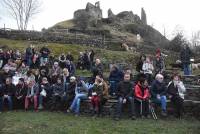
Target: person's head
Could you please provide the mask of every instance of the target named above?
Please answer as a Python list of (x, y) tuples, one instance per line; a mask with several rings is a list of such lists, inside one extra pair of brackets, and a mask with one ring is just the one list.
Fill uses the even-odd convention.
[(19, 85), (23, 85), (24, 83), (24, 78), (20, 78), (18, 83)]
[(28, 82), (28, 86), (31, 87), (33, 87), (35, 84), (35, 80), (34, 79), (30, 79)]
[(96, 59), (96, 63), (95, 61), (96, 65), (97, 65), (101, 63), (100, 59)]
[(59, 66), (59, 63), (58, 62), (54, 62), (54, 65), (52, 66), (57, 67)]
[(146, 57), (146, 62), (149, 63), (150, 63), (150, 57)]
[(140, 60), (143, 61), (145, 61), (146, 57), (144, 54), (140, 56)]
[(117, 65), (114, 64), (111, 69), (111, 71), (116, 71), (118, 69)]
[(48, 83), (48, 81), (46, 77), (43, 77), (42, 80), (43, 85), (44, 84)]
[(125, 73), (124, 76), (124, 81), (127, 81), (125, 82), (130, 81), (130, 74), (129, 73)]
[(155, 78), (158, 82), (162, 83), (164, 78), (162, 74), (157, 74)]
[(71, 76), (70, 79), (70, 83), (75, 83), (76, 81), (76, 77), (75, 76)]
[(63, 71), (64, 76), (65, 75), (69, 75), (69, 72), (67, 68), (64, 68)]
[(140, 81), (141, 86), (144, 88), (148, 87), (148, 81), (145, 79), (144, 79)]
[(57, 79), (57, 83), (60, 84), (62, 83), (62, 80), (59, 76)]
[(71, 52), (69, 50), (68, 55), (71, 55)]
[(172, 77), (172, 81), (175, 83), (178, 83), (180, 81), (180, 77), (178, 73), (174, 73)]
[(70, 61), (68, 60), (66, 60), (66, 64), (69, 65), (70, 65)]
[(124, 71), (125, 73), (132, 74), (132, 72), (130, 68), (126, 68)]
[(12, 81), (10, 77), (7, 77), (5, 82), (7, 86), (8, 85), (12, 83)]
[(100, 75), (97, 75), (95, 79), (98, 83), (101, 83), (103, 79), (104, 78)]

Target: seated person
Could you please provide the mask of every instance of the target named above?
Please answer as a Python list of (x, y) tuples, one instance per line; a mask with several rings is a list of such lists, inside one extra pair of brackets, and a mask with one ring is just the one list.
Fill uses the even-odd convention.
[(164, 79), (163, 75), (159, 74), (157, 74), (155, 79), (152, 84), (151, 87), (150, 91), (151, 91), (152, 102), (156, 104), (161, 104), (162, 112), (160, 113), (164, 116), (167, 116), (166, 106), (167, 106), (166, 92), (166, 88), (164, 83), (163, 81), (163, 77)]
[(37, 113), (38, 109), (38, 102), (39, 90), (39, 86), (35, 81), (34, 79), (30, 79), (30, 81), (28, 81), (28, 88), (27, 93), (25, 99), (25, 109), (27, 112), (30, 102), (30, 101), (34, 103), (34, 109)]
[(3, 99), (4, 97), (3, 101), (7, 100), (8, 102), (9, 110), (12, 110), (13, 108), (13, 97), (15, 93), (15, 87), (12, 83), (12, 81), (10, 77), (6, 78), (6, 79), (5, 83), (6, 81), (5, 86), (4, 95)]
[(70, 81), (67, 87), (66, 94), (66, 109), (67, 109), (71, 106), (72, 102), (73, 101), (75, 97), (75, 93), (77, 86), (77, 84), (76, 77), (72, 76), (70, 77)]
[(62, 79), (63, 78), (59, 77), (58, 76), (57, 81), (56, 83), (52, 85), (52, 96), (53, 106), (51, 106), (52, 110), (56, 109), (56, 110), (60, 109), (63, 103), (64, 103), (63, 100), (64, 102), (65, 91)]
[(3, 99), (4, 95), (5, 85), (3, 82), (0, 82), (0, 114), (3, 110)]
[(23, 108), (24, 106), (25, 98), (28, 86), (27, 88), (27, 85), (25, 83), (23, 78), (20, 78), (18, 84), (16, 85), (15, 100), (16, 108)]
[(182, 115), (184, 110), (183, 111), (184, 96), (184, 92), (186, 91), (185, 87), (183, 83), (180, 79), (179, 75), (177, 74), (176, 73), (173, 77), (172, 81), (170, 81), (168, 85), (167, 92), (169, 95), (169, 97), (175, 109), (175, 115), (177, 118), (181, 118)]
[(102, 108), (103, 106), (106, 102), (108, 98), (108, 87), (107, 83), (103, 80), (102, 76), (98, 75), (97, 74), (94, 85), (92, 89), (92, 94), (91, 101), (93, 113), (94, 116), (97, 116), (95, 115), (100, 116), (102, 113)]
[(135, 87), (134, 90), (134, 97), (135, 95), (134, 99), (135, 107), (136, 115), (138, 116), (140, 113), (142, 117), (143, 116), (148, 117), (149, 111), (149, 99), (150, 95), (148, 85), (147, 79), (146, 81), (145, 78), (141, 78), (143, 77), (139, 78), (138, 82)]
[(51, 90), (50, 85), (46, 77), (44, 77), (43, 76), (42, 81), (39, 87), (39, 93), (40, 91), (39, 98), (39, 105), (38, 109), (43, 109), (43, 105), (45, 101), (46, 103), (48, 100), (49, 98), (50, 100), (51, 94)]
[(122, 107), (128, 100), (130, 103), (131, 118), (134, 120), (135, 118), (134, 109), (133, 94), (133, 85), (130, 81), (130, 75), (131, 74), (127, 73), (123, 75), (125, 76), (124, 77), (123, 81), (119, 82), (118, 87), (117, 85), (117, 90), (116, 94), (118, 98), (118, 102), (117, 107), (115, 120), (119, 120), (119, 119), (121, 116), (122, 111)]
[(89, 98), (88, 97), (88, 93), (89, 91), (92, 87), (87, 86), (85, 82), (82, 80), (80, 80), (80, 84), (79, 82), (77, 89), (76, 90), (76, 95), (70, 107), (67, 112), (75, 111), (74, 112), (77, 117), (80, 113), (80, 104), (81, 100)]

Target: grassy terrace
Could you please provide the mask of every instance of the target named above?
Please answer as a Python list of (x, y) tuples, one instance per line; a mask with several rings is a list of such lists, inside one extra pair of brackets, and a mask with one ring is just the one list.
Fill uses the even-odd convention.
[(127, 119), (123, 119), (117, 122), (112, 119), (107, 117), (99, 118), (94, 119), (94, 118), (88, 116), (74, 117), (72, 114), (68, 115), (63, 113), (39, 112), (40, 113), (19, 111), (17, 112), (8, 112), (0, 114), (0, 120), (1, 118), (0, 127), (0, 133), (3, 134), (43, 134), (123, 134), (148, 134), (146, 133), (153, 134), (198, 134), (200, 129), (200, 122), (194, 119), (186, 119), (180, 120), (169, 118), (171, 119), (165, 119), (156, 121), (151, 119), (139, 119), (134, 121)]

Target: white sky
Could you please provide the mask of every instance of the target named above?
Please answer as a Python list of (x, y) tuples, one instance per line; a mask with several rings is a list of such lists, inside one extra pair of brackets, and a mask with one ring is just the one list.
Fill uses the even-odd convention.
[[(140, 17), (141, 11), (141, 7), (144, 7), (147, 15), (147, 21), (149, 25), (151, 25), (158, 30), (163, 34), (164, 28), (165, 27), (166, 34), (168, 38), (171, 38), (174, 30), (177, 25), (183, 29), (184, 29), (185, 33), (187, 37), (191, 37), (192, 32), (196, 32), (196, 31), (200, 30), (200, 17), (199, 15), (200, 11), (200, 7), (199, 9), (200, 4), (199, 0), (99, 0), (101, 8), (103, 11), (103, 18), (107, 17), (107, 11), (110, 7), (115, 14), (116, 14), (122, 11), (133, 11), (134, 14), (138, 14)], [(46, 28), (50, 27), (58, 22), (69, 19), (73, 18), (73, 14), (75, 10), (80, 9), (84, 9), (87, 3), (90, 2), (94, 4), (97, 0), (42, 0), (43, 2), (42, 9), (41, 13), (34, 17), (29, 24), (29, 29), (41, 30), (42, 28)], [(0, 28), (4, 26), (5, 23), (7, 28), (17, 28), (15, 22), (10, 19), (8, 14), (0, 5)]]

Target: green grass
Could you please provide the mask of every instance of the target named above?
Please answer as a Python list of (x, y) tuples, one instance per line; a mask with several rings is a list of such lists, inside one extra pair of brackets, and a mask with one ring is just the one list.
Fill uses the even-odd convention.
[(112, 119), (107, 117), (94, 119), (91, 117), (86, 116), (78, 117), (74, 117), (73, 115), (69, 115), (62, 113), (41, 112), (37, 113), (31, 112), (23, 112), (17, 111), (19, 112), (7, 112), (0, 114), (0, 120), (1, 118), (0, 127), (0, 133), (3, 134), (43, 134), (123, 134), (155, 134), (198, 134), (200, 129), (200, 122), (194, 119), (182, 120), (171, 119), (161, 120), (156, 121), (151, 119), (139, 119), (134, 121), (127, 119), (123, 119), (117, 122)]

